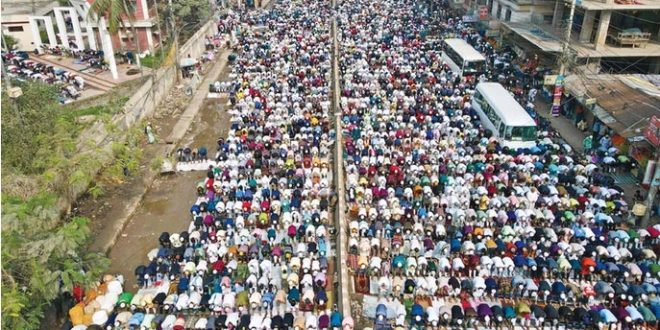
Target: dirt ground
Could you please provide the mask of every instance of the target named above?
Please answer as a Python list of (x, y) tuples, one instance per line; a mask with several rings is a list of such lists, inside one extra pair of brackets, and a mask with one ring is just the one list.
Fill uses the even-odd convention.
[[(204, 178), (205, 172), (192, 172), (158, 176), (154, 181), (145, 195), (139, 207), (125, 227), (109, 255), (111, 262), (109, 273), (124, 274), (127, 287), (132, 287), (135, 282), (133, 274), (136, 267), (148, 262), (146, 255), (150, 250), (158, 247), (158, 236), (163, 232), (180, 232), (188, 228), (189, 220), (189, 208), (195, 197), (196, 182)], [(140, 191), (145, 183), (141, 176), (155, 157), (162, 156), (157, 154), (157, 144), (148, 146), (145, 142), (140, 173), (134, 173), (122, 183), (108, 186), (104, 196), (95, 201), (88, 198), (79, 203), (78, 209), (80, 214), (91, 218), (92, 238), (117, 218), (123, 199)], [(207, 99), (181, 143), (192, 147), (207, 146), (210, 155), (215, 153), (215, 144), (218, 137), (226, 136), (229, 128), (229, 116), (226, 112), (225, 103), (215, 99)], [(182, 93), (183, 88), (175, 87), (163, 103), (162, 108), (151, 120), (155, 128), (159, 142), (169, 135), (191, 98)], [(227, 66), (218, 79), (225, 80), (232, 67)]]

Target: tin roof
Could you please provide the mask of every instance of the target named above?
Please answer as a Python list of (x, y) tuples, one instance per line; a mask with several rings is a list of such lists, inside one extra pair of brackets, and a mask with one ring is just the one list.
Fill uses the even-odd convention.
[(596, 104), (592, 111), (601, 121), (621, 135), (627, 138), (631, 138), (643, 134), (643, 129), (647, 126), (650, 119), (654, 115), (660, 117), (660, 88), (644, 80), (644, 76), (599, 74), (601, 75), (572, 75), (566, 78), (565, 85), (569, 92), (583, 102), (587, 99), (596, 99)]

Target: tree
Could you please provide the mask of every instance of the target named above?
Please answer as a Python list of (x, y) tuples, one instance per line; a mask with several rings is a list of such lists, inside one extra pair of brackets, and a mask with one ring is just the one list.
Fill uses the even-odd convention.
[(172, 3), (171, 8), (165, 8), (164, 11), (163, 16), (173, 20), (176, 33), (179, 33), (185, 27), (191, 28), (198, 26), (209, 18), (212, 12), (208, 1), (192, 0), (180, 0)]
[(33, 82), (14, 82), (23, 92), (23, 96), (17, 99), (15, 107), (10, 106), (10, 100), (4, 93), (2, 99), (2, 119), (1, 123), (2, 131), (2, 166), (3, 172), (15, 172), (27, 174), (31, 174), (35, 172), (32, 165), (38, 150), (42, 147), (42, 143), (51, 144), (47, 137), (53, 133), (58, 114), (62, 111), (57, 102), (58, 89), (53, 85)]
[(131, 39), (137, 50), (136, 61), (142, 75), (142, 69), (139, 55), (141, 52), (134, 21), (135, 6), (133, 1), (127, 0), (95, 0), (90, 7), (89, 14), (90, 18), (99, 20), (103, 17), (106, 17), (108, 31), (112, 34), (117, 34), (121, 28), (126, 28), (124, 18), (127, 18), (129, 23), (132, 35)]
[(55, 208), (57, 199), (54, 194), (43, 193), (26, 200), (2, 196), (2, 301), (3, 329), (37, 329), (42, 319), (44, 307), (59, 296), (63, 292), (72, 290), (73, 285), (88, 287), (93, 285), (107, 269), (109, 263), (107, 258), (101, 254), (88, 252), (85, 248), (90, 235), (89, 220), (81, 217), (74, 217), (62, 223)]

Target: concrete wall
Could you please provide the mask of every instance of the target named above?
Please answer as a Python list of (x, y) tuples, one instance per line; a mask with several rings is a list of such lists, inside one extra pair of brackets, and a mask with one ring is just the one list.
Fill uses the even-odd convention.
[[(141, 86), (134, 88), (135, 92), (126, 103), (122, 112), (117, 114), (110, 120), (119, 130), (124, 131), (132, 127), (143, 119), (150, 117), (175, 84), (177, 77), (175, 64), (156, 70)], [(99, 121), (80, 134), (77, 147), (81, 153), (93, 152), (101, 164), (101, 168), (93, 169), (94, 174), (112, 162), (111, 152), (112, 138), (106, 128), (106, 123)], [(182, 47), (196, 57), (202, 54), (205, 48), (204, 41), (205, 36), (218, 32), (215, 20), (211, 20), (189, 39)], [(60, 199), (59, 203), (61, 210), (65, 210), (69, 207), (64, 199)], [(77, 192), (78, 196), (82, 195), (87, 189)], [(90, 143), (96, 147), (90, 150)], [(98, 148), (105, 152), (97, 152)]]
[(151, 116), (161, 100), (165, 99), (169, 90), (173, 87), (176, 80), (176, 69), (173, 65), (166, 68), (160, 69), (154, 74), (154, 79), (150, 79), (137, 90), (127, 102), (124, 107), (125, 116), (116, 123), (124, 128), (129, 128), (135, 123), (147, 117)]
[[(2, 31), (5, 36), (10, 36), (14, 38), (18, 43), (16, 46), (18, 50), (33, 51), (35, 47), (30, 25), (28, 21), (27, 16), (23, 16), (24, 20), (20, 18), (12, 20), (4, 21), (2, 23)], [(9, 31), (9, 27), (18, 29), (22, 28), (22, 31)]]
[[(125, 104), (123, 112), (115, 116), (111, 121), (121, 129), (127, 129), (137, 122), (152, 115), (161, 100), (163, 100), (176, 81), (176, 67), (172, 65), (167, 67), (163, 67), (155, 71), (150, 78), (140, 86), (135, 88), (135, 92)], [(200, 57), (205, 50), (205, 37), (217, 34), (217, 27), (215, 20), (211, 20), (193, 35), (185, 44), (181, 46), (180, 54), (183, 58), (189, 54), (194, 58)], [(105, 129), (105, 123), (97, 123), (87, 131), (83, 133), (84, 137), (81, 134), (81, 141), (86, 141), (93, 140), (97, 145), (101, 145), (108, 138), (108, 133)]]
[(190, 57), (194, 58), (198, 58), (204, 53), (205, 49), (205, 38), (209, 36), (213, 36), (218, 33), (217, 22), (213, 19), (199, 29), (185, 44), (180, 47), (179, 53), (181, 58)]

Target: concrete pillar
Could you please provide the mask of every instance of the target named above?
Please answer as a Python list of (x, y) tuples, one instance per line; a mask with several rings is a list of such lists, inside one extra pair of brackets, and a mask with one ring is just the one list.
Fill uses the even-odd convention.
[(51, 16), (44, 16), (44, 25), (46, 25), (46, 33), (48, 33), (48, 43), (50, 43), (50, 46), (53, 47), (57, 46), (57, 37), (55, 37), (55, 30), (53, 27), (53, 20), (49, 17)]
[(555, 5), (553, 16), (552, 25), (553, 27), (557, 27), (563, 22), (562, 18), (564, 10), (564, 1), (562, 0), (557, 0), (555, 4)]
[(494, 17), (496, 17), (497, 13), (497, 10), (499, 6), (499, 1), (494, 1), (493, 4), (491, 12), (491, 16)]
[(152, 33), (152, 29), (153, 28), (150, 27), (146, 28), (146, 35), (149, 52), (153, 54), (154, 50), (154, 43)]
[(105, 18), (101, 18), (99, 22), (99, 31), (101, 42), (102, 48), (104, 53), (105, 59), (110, 69), (113, 79), (118, 80), (118, 73), (115, 59), (114, 55), (114, 51), (111, 39), (109, 34), (107, 30), (107, 26), (105, 20)]
[(29, 21), (33, 39), (34, 41), (34, 47), (40, 51), (42, 43), (37, 22), (35, 18), (31, 17), (29, 17)]
[(611, 10), (607, 10), (605, 11), (601, 11), (599, 24), (596, 35), (595, 44), (596, 49), (602, 48), (605, 44), (611, 16)]
[(85, 48), (84, 41), (79, 19), (77, 13), (74, 8), (68, 7), (68, 10), (70, 14), (72, 22), (76, 43), (80, 50), (86, 49)]
[(85, 23), (87, 24), (86, 29), (87, 36), (90, 49), (94, 50), (98, 50), (94, 30), (90, 23)]
[(59, 33), (61, 45), (64, 48), (69, 48), (68, 36), (65, 22), (63, 17), (61, 7), (56, 7), (58, 8), (54, 8), (54, 12), (57, 26), (58, 26)]
[(595, 11), (585, 10), (585, 12), (581, 29), (579, 39), (580, 42), (590, 42), (596, 13)]
[(147, 4), (147, 0), (140, 0), (144, 20), (148, 20), (149, 18), (149, 9)]

